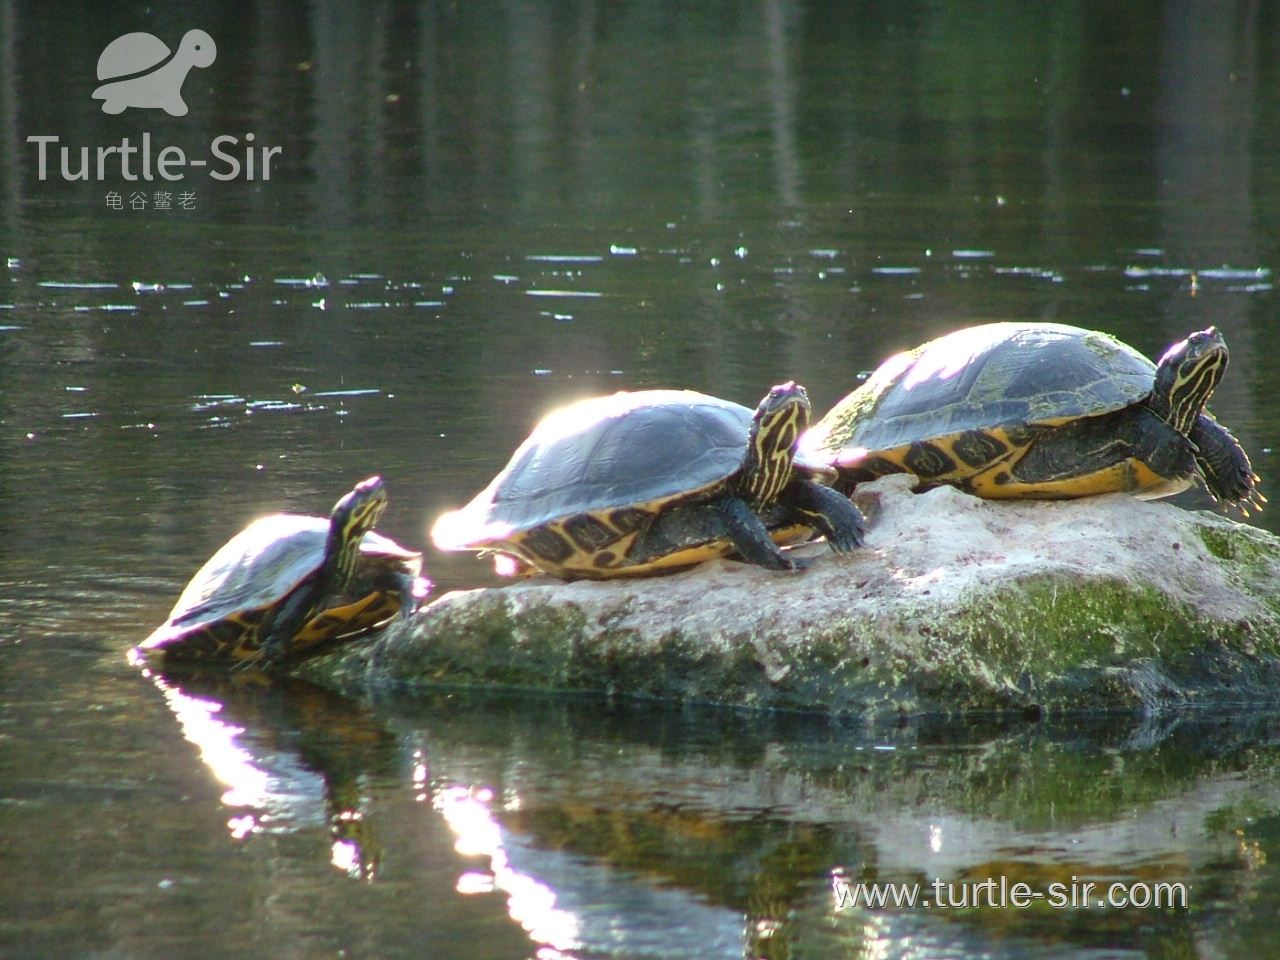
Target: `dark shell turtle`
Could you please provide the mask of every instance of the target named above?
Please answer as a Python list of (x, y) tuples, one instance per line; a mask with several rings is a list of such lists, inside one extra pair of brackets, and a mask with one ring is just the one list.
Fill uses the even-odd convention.
[(495, 551), (564, 579), (618, 577), (678, 569), (732, 553), (773, 570), (795, 567), (775, 545), (822, 532), (838, 552), (860, 545), (864, 520), (851, 502), (817, 480), (835, 478), (832, 470), (794, 457), (795, 441), (808, 424), (809, 404), (803, 388), (789, 382), (773, 388), (756, 410), (692, 391), (662, 390), (623, 392), (570, 404), (543, 419), (491, 484), (462, 509), (441, 516), (431, 533), (439, 549)]
[(1129, 492), (1144, 498), (1162, 497), (1188, 488), (1199, 476), (1215, 499), (1245, 511), (1266, 502), (1257, 489), (1258, 480), (1241, 445), (1204, 407), (1227, 366), (1227, 346), (1215, 327), (1195, 333), (1169, 348), (1158, 365), (1108, 334), (1060, 324), (1005, 322), (968, 327), (891, 358), (809, 430), (799, 445), (805, 454), (838, 468), (843, 488), (896, 471), (914, 474), (925, 488), (947, 483), (987, 498), (1072, 498), (1112, 492)]
[(332, 641), (352, 637), (412, 611), (430, 584), (418, 578), (422, 556), (371, 530), (388, 502), (381, 478), (365, 480), (337, 502), (329, 518), (281, 513), (257, 519), (217, 551), (191, 579), (165, 622), (137, 648), (146, 659), (254, 661), (269, 665), (285, 661), (296, 662), (331, 648)]

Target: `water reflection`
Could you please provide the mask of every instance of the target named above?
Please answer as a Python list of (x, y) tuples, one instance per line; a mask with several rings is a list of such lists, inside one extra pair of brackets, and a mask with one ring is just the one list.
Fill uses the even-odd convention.
[(388, 771), (395, 739), (375, 723), (369, 713), (350, 701), (301, 681), (273, 679), (212, 671), (165, 675), (150, 668), (132, 651), (130, 660), (161, 692), (185, 739), (198, 749), (200, 760), (224, 790), (219, 800), (230, 812), (226, 824), (231, 840), (243, 841), (261, 833), (294, 832), (310, 828), (327, 827), (331, 838), (330, 864), (354, 879), (373, 880), (382, 852), (367, 820), (361, 780)]
[[(1097, 948), (1151, 954), (1191, 951), (1222, 908), (1244, 895), (1272, 903), (1277, 892), (1261, 871), (1273, 829), (1257, 816), (1280, 807), (1275, 745), (1280, 739), (1280, 718), (1113, 719), (1002, 729), (937, 723), (871, 734), (804, 719), (753, 721), (730, 716), (630, 708), (601, 712), (594, 707), (443, 696), (426, 705), (397, 703), (393, 712), (419, 762), (415, 785), (449, 823), (459, 853), (479, 860), (456, 875), (459, 893), (504, 897), (510, 914), (537, 942), (565, 951), (684, 956), (692, 939), (716, 956), (1090, 956)], [(853, 906), (833, 891), (833, 881), (898, 883), (932, 891), (935, 880), (968, 909)], [(1064, 897), (1023, 910), (993, 906), (973, 891), (1019, 885)], [(1180, 891), (1188, 906), (1167, 909), (1139, 907), (1152, 890)], [(1113, 883), (1134, 896), (1127, 909), (1096, 902)], [(527, 725), (531, 709), (539, 716), (536, 735)]]

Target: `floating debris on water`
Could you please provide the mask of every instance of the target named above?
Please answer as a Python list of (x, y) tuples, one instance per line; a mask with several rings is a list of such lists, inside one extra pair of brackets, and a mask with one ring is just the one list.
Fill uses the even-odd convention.
[(119, 289), (119, 284), (112, 282), (94, 282), (62, 281), (50, 280), (48, 281), (40, 281), (37, 285), (42, 288), (59, 289), (82, 289), (87, 290), (110, 289)]
[(297, 277), (286, 277), (274, 278), (273, 283), (280, 285), (310, 288), (327, 287), (330, 281), (322, 274), (318, 273), (310, 277), (305, 278)]
[(137, 305), (133, 304), (103, 304), (98, 307), (99, 310), (109, 312), (133, 312), (139, 309)]
[(186, 300), (182, 301), (182, 306), (208, 306), (211, 302), (206, 299), (195, 299), (193, 300)]
[(993, 250), (983, 249), (977, 249), (961, 248), (951, 250), (952, 257), (956, 259), (981, 259), (994, 257), (995, 254)]
[(272, 340), (258, 340), (256, 341), (250, 341), (248, 345), (252, 348), (266, 348), (279, 347), (284, 345), (284, 341)]
[(549, 289), (547, 290), (528, 290), (524, 292), (530, 296), (561, 297), (594, 298), (602, 297), (604, 293), (597, 291), (578, 291)]
[(914, 275), (922, 273), (921, 267), (907, 266), (881, 266), (872, 268), (871, 272), (875, 274), (886, 275)]
[(1124, 270), (1124, 276), (1131, 278), (1167, 277), (1182, 277), (1190, 275), (1193, 271), (1187, 268), (1167, 267), (1151, 267), (1127, 266)]
[(61, 414), (61, 419), (88, 419), (98, 417), (98, 413), (94, 412), (72, 412)]
[(353, 389), (346, 389), (326, 391), (319, 391), (312, 394), (315, 397), (342, 397), (357, 396), (380, 395), (382, 391), (376, 388), (355, 388)]
[(535, 376), (547, 376), (551, 374), (552, 370), (548, 368), (536, 368), (532, 371)]
[(611, 244), (609, 249), (611, 254), (615, 256), (635, 256), (638, 248), (630, 246), (623, 246)]
[(839, 254), (838, 250), (831, 248), (813, 248), (808, 251), (809, 255), (815, 258), (828, 260), (835, 259)]
[(506, 284), (510, 284), (518, 281), (519, 277), (515, 275), (502, 274), (493, 275), (492, 279), (498, 282)]
[(599, 255), (573, 254), (538, 254), (534, 255), (527, 255), (525, 259), (530, 261), (572, 263), (594, 263), (603, 261), (603, 257)]
[(1056, 283), (1065, 282), (1065, 277), (1059, 272), (1043, 268), (1014, 266), (1016, 267), (996, 267), (994, 273), (998, 275), (1017, 276), (1026, 276), (1038, 279), (1046, 279)]
[(1208, 268), (1197, 271), (1198, 275), (1202, 278), (1217, 280), (1235, 280), (1264, 279), (1270, 276), (1270, 270), (1262, 267), (1240, 269), (1224, 265), (1218, 268)]
[(438, 307), (442, 307), (445, 305), (444, 301), (436, 300), (426, 300), (424, 301), (414, 301), (413, 306), (423, 308)]
[(236, 395), (197, 395), (190, 409), (194, 412), (203, 412), (221, 407), (242, 405), (245, 401), (243, 397)]
[(247, 413), (251, 413), (255, 411), (273, 411), (302, 409), (302, 404), (290, 401), (275, 399), (270, 400), (257, 400), (249, 401), (245, 404)]
[(130, 286), (135, 293), (151, 293), (164, 291), (166, 288), (165, 284), (157, 282), (155, 283), (146, 283), (139, 281), (133, 281)]

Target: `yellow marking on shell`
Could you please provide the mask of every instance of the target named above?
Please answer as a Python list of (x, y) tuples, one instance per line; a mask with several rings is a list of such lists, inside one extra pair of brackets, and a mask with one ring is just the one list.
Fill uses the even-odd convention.
[[(964, 463), (954, 450), (955, 437), (936, 438), (931, 442), (946, 452), (956, 464), (955, 469), (924, 479), (929, 486), (950, 483), (985, 499), (1072, 499), (1118, 492), (1130, 493), (1141, 499), (1157, 499), (1181, 492), (1194, 483), (1194, 478), (1172, 479), (1156, 474), (1144, 462), (1132, 457), (1111, 466), (1052, 481), (1021, 482), (1011, 476), (1004, 482), (997, 482), (998, 477), (1009, 474), (1029, 448), (1026, 444), (1015, 446), (1004, 430), (990, 430), (988, 434), (1009, 446), (1007, 453), (976, 470)], [(908, 472), (904, 460), (909, 446), (876, 452), (878, 457), (898, 465)]]
[[(626, 559), (640, 531), (633, 531), (607, 549), (618, 557), (618, 562), (604, 567), (594, 565), (595, 553), (576, 552), (563, 563), (552, 563), (523, 549), (518, 537), (496, 549), (502, 552), (510, 552), (521, 563), (530, 565), (547, 574), (574, 579), (608, 579), (630, 577), (640, 577), (687, 568), (709, 560), (724, 558), (734, 551), (732, 545), (720, 540), (691, 547), (652, 559), (641, 564), (627, 564)], [(810, 538), (814, 532), (809, 525), (795, 524), (769, 531), (771, 539), (781, 547)], [(559, 535), (566, 536), (561, 529)]]
[(1025, 483), (1012, 479), (1004, 483), (997, 483), (995, 478), (1008, 468), (1002, 464), (984, 471), (963, 484), (968, 491), (988, 499), (1072, 499), (1118, 492), (1129, 493), (1140, 499), (1156, 499), (1186, 490), (1194, 482), (1192, 478), (1173, 480), (1156, 474), (1145, 464), (1133, 457), (1106, 468), (1059, 480)]

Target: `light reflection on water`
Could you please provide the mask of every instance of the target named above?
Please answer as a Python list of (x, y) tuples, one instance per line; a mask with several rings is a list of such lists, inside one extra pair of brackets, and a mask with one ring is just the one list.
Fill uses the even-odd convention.
[[(1085, 720), (1069, 731), (1012, 724), (969, 734), (951, 722), (872, 735), (838, 724), (537, 700), (475, 705), (462, 695), (360, 706), (300, 689), (253, 691), (142, 677), (122, 655), (149, 632), (202, 561), (252, 518), (281, 509), (322, 514), (356, 479), (382, 473), (392, 496), (381, 530), (407, 546), (426, 544), (430, 522), (483, 487), (540, 417), (570, 399), (627, 388), (690, 387), (753, 406), (770, 383), (798, 379), (820, 412), (890, 355), (967, 323), (1041, 319), (1107, 329), (1152, 357), (1193, 329), (1219, 325), (1233, 353), (1213, 410), (1241, 437), (1268, 489), (1278, 475), (1274, 334), (1280, 84), (1275, 11), (1255, 3), (1203, 15), (1187, 4), (1144, 4), (1122, 19), (1105, 5), (867, 5), (851, 17), (843, 4), (766, 2), (707, 8), (637, 4), (208, 5), (220, 62), (187, 83), (190, 117), (101, 116), (84, 95), (96, 58), (111, 37), (141, 29), (171, 42), (187, 28), (179, 8), (128, 6), (67, 29), (57, 4), (0, 7), (0, 193), (0, 816), (5, 839), (0, 954), (19, 956), (341, 955), (490, 957), (743, 955), (1043, 957), (1269, 955), (1280, 894), (1274, 728), (1255, 716), (1117, 731)], [(234, 129), (286, 147), (274, 179), (204, 190), (191, 214), (108, 213), (98, 185), (36, 180), (25, 135), (57, 132), (67, 144), (104, 145), (153, 124), (179, 144)], [(1195, 901), (1188, 915), (831, 912), (833, 874), (913, 880), (1005, 873), (1042, 881), (1070, 871), (1192, 879)], [(428, 552), (427, 571), (445, 590), (493, 582), (485, 562)], [(1280, 509), (1256, 520), (1280, 531)]]

